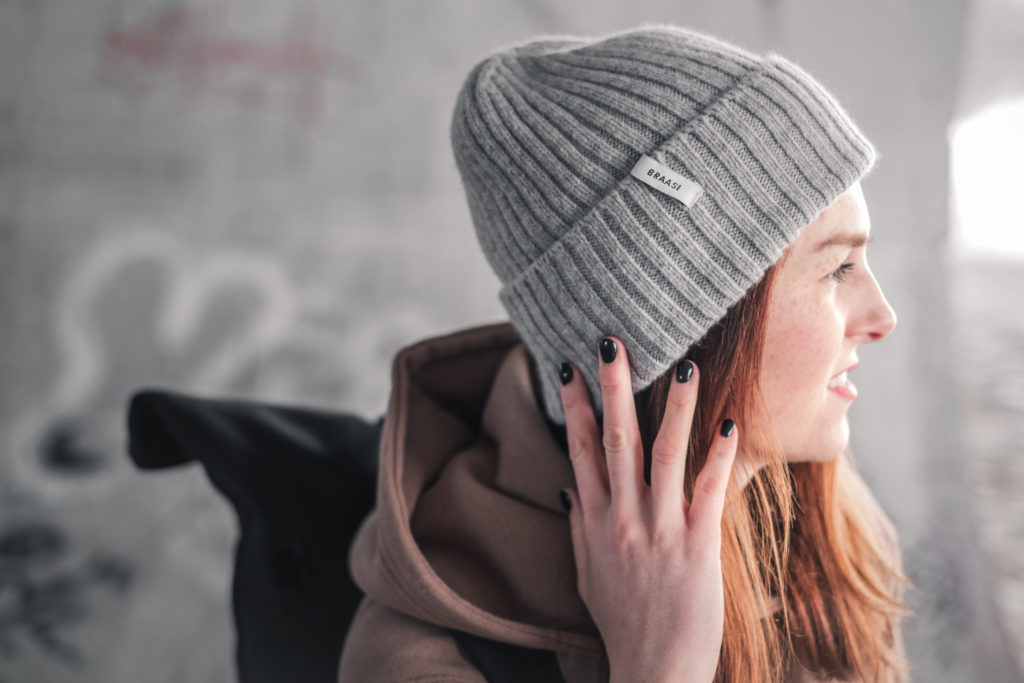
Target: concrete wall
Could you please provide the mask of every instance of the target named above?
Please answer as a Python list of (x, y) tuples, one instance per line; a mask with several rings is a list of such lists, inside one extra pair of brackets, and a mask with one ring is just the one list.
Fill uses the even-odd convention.
[(749, 0), (631, 3), (326, 1), (181, 3), (114, 0), (39, 3), (22, 0), (0, 4), (0, 554), (0, 595), (43, 594), (42, 608), (1, 623), (0, 678), (7, 680), (132, 681), (224, 681), (233, 676), (228, 586), (235, 520), (197, 468), (141, 476), (124, 456), (123, 401), (139, 385), (334, 407), (376, 417), (386, 406), (390, 359), (401, 346), (425, 336), (503, 317), (494, 278), (476, 245), (448, 145), (448, 117), (462, 77), (480, 57), (498, 46), (542, 32), (600, 33), (652, 20), (698, 27), (755, 50), (776, 50), (804, 65), (832, 89), (878, 146), (883, 158), (864, 184), (873, 222), (872, 265), (900, 318), (899, 329), (886, 343), (863, 349), (858, 375), (862, 396), (852, 411), (854, 446), (866, 478), (900, 530), (919, 614), (906, 630), (918, 681), (1017, 681), (1011, 646), (994, 604), (989, 555), (979, 545), (959, 393), (948, 381), (953, 325), (944, 258), (947, 223), (947, 127), (953, 115), (968, 16), (964, 0), (834, 3), (805, 0)]

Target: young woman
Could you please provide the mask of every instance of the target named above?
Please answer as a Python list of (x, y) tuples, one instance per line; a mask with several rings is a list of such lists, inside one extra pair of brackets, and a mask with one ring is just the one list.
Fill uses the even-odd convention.
[(874, 149), (830, 94), (805, 71), (775, 54), (761, 57), (685, 28), (651, 25), (596, 38), (553, 35), (495, 52), (472, 70), (456, 102), (451, 136), (477, 236), (498, 277), (509, 323), (470, 329), (413, 344), (397, 354), (381, 449), (377, 507), (360, 530), (349, 557), (353, 576), (365, 593), (340, 660), (342, 681), (487, 680), (476, 638), (555, 654), (558, 676), (567, 681), (654, 681), (905, 680), (907, 669), (899, 631), (903, 578), (896, 532), (848, 460), (847, 410), (857, 393), (849, 378), (859, 345), (887, 337), (897, 322), (866, 262), (870, 223), (859, 181), (875, 162)]
[[(888, 336), (897, 321), (867, 266), (868, 214), (858, 182), (805, 228), (783, 258), (672, 373), (660, 377), (634, 406), (622, 340), (601, 340), (600, 369), (604, 409), (603, 434), (597, 429), (586, 390), (567, 363), (562, 373), (570, 452), (579, 489), (567, 493), (581, 592), (608, 648), (614, 680), (712, 681), (715, 677), (755, 681), (774, 669), (792, 645), (802, 664), (817, 673), (882, 681), (903, 666), (901, 640), (891, 621), (902, 613), (890, 587), (900, 580), (896, 535), (844, 455), (850, 433), (845, 413), (857, 394), (846, 373), (857, 365), (856, 347)], [(790, 633), (784, 633), (751, 616), (771, 612)], [(773, 527), (800, 503), (793, 530)], [(726, 614), (723, 602), (723, 564), (728, 557), (726, 581), (732, 605)], [(648, 484), (644, 483), (644, 443), (650, 445)], [(739, 469), (730, 473), (738, 447), (742, 452)], [(730, 515), (723, 521), (723, 504), (731, 498)], [(724, 619), (728, 635), (720, 655)]]

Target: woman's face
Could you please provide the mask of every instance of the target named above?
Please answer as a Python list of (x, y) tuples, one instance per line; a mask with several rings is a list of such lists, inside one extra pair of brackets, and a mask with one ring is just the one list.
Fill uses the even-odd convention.
[(769, 308), (760, 379), (763, 396), (788, 461), (825, 461), (839, 456), (847, 445), (850, 432), (846, 414), (857, 393), (847, 374), (857, 362), (857, 348), (864, 343), (883, 339), (893, 331), (897, 319), (868, 266), (865, 246), (870, 230), (868, 211), (859, 182), (854, 184), (810, 224), (804, 227), (778, 267)]

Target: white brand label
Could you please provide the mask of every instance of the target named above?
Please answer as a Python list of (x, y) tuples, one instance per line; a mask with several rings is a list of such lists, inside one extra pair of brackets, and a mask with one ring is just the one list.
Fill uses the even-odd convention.
[(631, 175), (652, 187), (682, 202), (689, 208), (703, 193), (703, 189), (695, 182), (670, 169), (656, 160), (646, 155), (642, 155), (631, 171)]

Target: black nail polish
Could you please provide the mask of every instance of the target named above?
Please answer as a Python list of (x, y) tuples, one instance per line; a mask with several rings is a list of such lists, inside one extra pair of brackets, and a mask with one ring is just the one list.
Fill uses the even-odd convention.
[(567, 514), (570, 512), (572, 503), (570, 497), (565, 490), (560, 490), (559, 493), (561, 502)]
[(690, 381), (692, 377), (694, 369), (694, 364), (689, 360), (685, 360), (676, 366), (676, 381), (682, 383), (686, 383)]
[(729, 437), (733, 431), (734, 427), (734, 421), (730, 419), (727, 419), (722, 422), (721, 429), (721, 435), (724, 437)]
[(613, 363), (617, 354), (617, 346), (614, 340), (606, 337), (601, 340), (600, 347), (600, 352), (602, 360), (606, 363)]
[(560, 380), (563, 385), (565, 385), (572, 381), (573, 375), (573, 371), (571, 366), (568, 362), (563, 362), (560, 369)]

